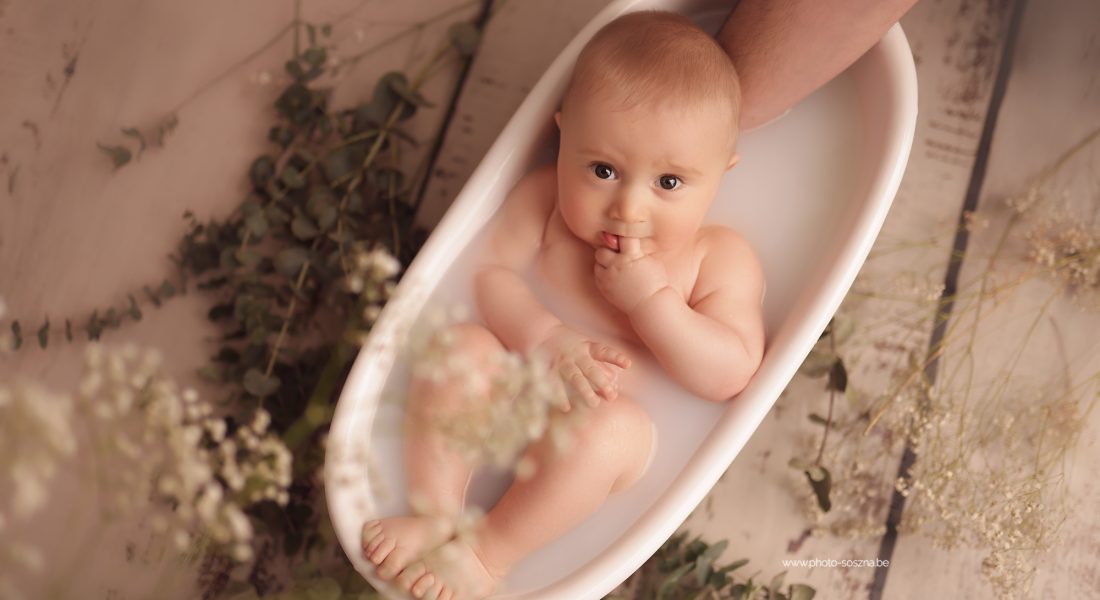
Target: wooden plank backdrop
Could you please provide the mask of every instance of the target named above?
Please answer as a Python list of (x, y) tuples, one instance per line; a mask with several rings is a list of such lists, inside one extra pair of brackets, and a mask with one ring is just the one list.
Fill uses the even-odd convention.
[[(188, 208), (202, 217), (225, 215), (244, 197), (246, 167), (264, 144), (277, 79), (294, 41), (285, 29), (294, 16), (294, 1), (154, 3), (126, 0), (88, 4), (65, 0), (0, 0), (0, 242), (0, 299), (32, 331), (47, 314), (55, 324), (97, 306), (125, 304), (126, 294), (164, 278)], [(1012, 390), (1083, 389), (1100, 368), (1099, 315), (1063, 298), (1044, 304), (1057, 285), (1038, 276), (987, 301), (979, 323), (974, 290), (1014, 213), (1003, 200), (1022, 196), (1048, 166), (1100, 123), (1100, 6), (1090, 0), (1017, 1), (923, 0), (902, 21), (917, 61), (920, 116), (910, 164), (884, 231), (837, 317), (848, 333), (837, 342), (850, 372), (850, 391), (836, 402), (834, 418), (854, 420), (890, 400), (898, 379), (933, 355), (940, 357), (930, 381), (940, 398), (992, 391), (1013, 363)], [(803, 475), (787, 465), (790, 458), (814, 459), (823, 431), (807, 417), (826, 414), (830, 400), (820, 378), (799, 376), (686, 527), (710, 541), (731, 540), (723, 560), (746, 558), (761, 580), (786, 570), (788, 581), (812, 584), (821, 598), (995, 597), (995, 589), (980, 576), (988, 551), (971, 547), (943, 548), (906, 521), (923, 506), (895, 492), (894, 480), (907, 453), (903, 415), (887, 413), (866, 436), (832, 432), (822, 458), (836, 478), (832, 512), (817, 511)], [(335, 54), (345, 60), (335, 87), (337, 104), (364, 98), (381, 72), (411, 68), (430, 54), (451, 22), (492, 10), (485, 36), (467, 72), (454, 63), (436, 73), (423, 93), (436, 104), (418, 115), (413, 133), (422, 145), (407, 161), (429, 160), (430, 176), (420, 196), (419, 222), (434, 225), (550, 60), (608, 0), (563, 0), (556, 2), (441, 0), (305, 0), (299, 7), (307, 21), (334, 23)], [(1053, 470), (1064, 473), (1064, 521), (1052, 549), (1035, 560), (1032, 596), (1100, 596), (1097, 453), (1100, 419), (1094, 411), (1081, 425), (1079, 441)], [(107, 340), (160, 347), (174, 375), (201, 387), (191, 374), (210, 354), (205, 300), (194, 294), (167, 304)], [(133, 530), (117, 532), (94, 557), (82, 556), (78, 545), (49, 547), (63, 564), (87, 563), (69, 586), (83, 597), (128, 597), (165, 574), (152, 571), (122, 587), (107, 585), (112, 568), (125, 564), (123, 538)], [(82, 349), (61, 343), (0, 357), (0, 382), (24, 376), (67, 389), (76, 381)], [(1099, 143), (1072, 159), (1044, 184), (1044, 197), (1063, 198), (1096, 230)], [(122, 142), (120, 127), (151, 128), (173, 112), (180, 121), (164, 148), (154, 148), (116, 173), (94, 144)], [(889, 568), (809, 568), (784, 565), (783, 559), (890, 558)], [(46, 518), (40, 535), (77, 538), (91, 523)], [(962, 330), (976, 341), (936, 352)], [(1026, 414), (1026, 392), (1015, 403), (984, 404)], [(50, 517), (73, 512), (75, 500), (50, 504)], [(1029, 250), (1022, 241), (1011, 249), (1024, 265)], [(946, 318), (944, 332), (936, 333), (937, 313)], [(1018, 217), (1021, 230), (1036, 224)]]

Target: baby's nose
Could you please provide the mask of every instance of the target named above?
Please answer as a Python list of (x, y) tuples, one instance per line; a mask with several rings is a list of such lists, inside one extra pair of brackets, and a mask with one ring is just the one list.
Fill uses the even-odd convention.
[(644, 221), (644, 203), (631, 194), (621, 194), (612, 205), (611, 210), (611, 217), (624, 222), (633, 223)]

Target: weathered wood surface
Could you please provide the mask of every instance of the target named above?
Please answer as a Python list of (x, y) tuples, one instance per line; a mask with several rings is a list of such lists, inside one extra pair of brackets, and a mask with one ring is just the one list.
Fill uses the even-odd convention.
[[(0, 0), (0, 257), (0, 294), (9, 309), (2, 327), (7, 333), (10, 319), (22, 319), (28, 348), (0, 358), (0, 382), (25, 377), (65, 391), (73, 389), (80, 370), (83, 344), (67, 344), (56, 338), (47, 351), (39, 350), (32, 334), (47, 315), (58, 332), (68, 317), (81, 326), (92, 309), (126, 305), (127, 292), (140, 297), (143, 284), (156, 285), (175, 272), (167, 258), (185, 231), (184, 210), (191, 210), (201, 219), (227, 216), (245, 196), (250, 161), (270, 147), (266, 136), (276, 114), (271, 105), (284, 84), (283, 63), (292, 56), (295, 1), (192, 2)], [(144, 562), (158, 551), (142, 541), (128, 551), (124, 538), (136, 528), (113, 526), (100, 533), (92, 525), (97, 507), (73, 473), (66, 473), (56, 500), (23, 531), (12, 523), (1, 536), (28, 534), (51, 559), (51, 576), (24, 590), (31, 598), (46, 597), (46, 587), (64, 581), (61, 597), (110, 598), (150, 597), (150, 589), (170, 590), (180, 598), (193, 598), (194, 576), (158, 572), (157, 562)], [(454, 21), (474, 19), (483, 5), (469, 0), (343, 0), (336, 2), (303, 2), (301, 17), (308, 22), (333, 24), (334, 55), (344, 60), (332, 99), (338, 106), (368, 100), (378, 76), (389, 70), (415, 71), (446, 38), (446, 30)], [(145, 312), (143, 320), (106, 335), (103, 341), (116, 346), (129, 342), (161, 350), (168, 371), (187, 385), (202, 386), (193, 374), (215, 350), (209, 339), (215, 334), (206, 318), (210, 299), (195, 292)], [(421, 148), (402, 157), (412, 165), (430, 150), (460, 75), (457, 60), (436, 71), (421, 91), (436, 107), (422, 110), (410, 130)], [(146, 132), (174, 111), (180, 123), (162, 148), (149, 148), (140, 158), (116, 171), (95, 143), (117, 144), (127, 140), (119, 128), (136, 126)], [(417, 28), (417, 24), (439, 15), (444, 17)]]
[[(183, 231), (182, 212), (188, 208), (203, 216), (225, 214), (242, 198), (246, 165), (263, 145), (270, 114), (255, 107), (269, 106), (276, 89), (261, 73), (277, 74), (292, 44), (286, 35), (196, 96), (211, 80), (273, 39), (292, 18), (293, 2), (149, 3), (135, 1), (88, 5), (61, 0), (0, 2), (0, 176), (0, 292), (14, 318), (63, 320), (96, 306), (124, 303), (126, 291), (163, 279), (170, 267), (164, 258)], [(925, 0), (902, 20), (917, 59), (921, 110), (912, 157), (892, 214), (841, 312), (857, 324), (844, 351), (859, 398), (878, 398), (911, 355), (923, 359), (931, 338), (935, 291), (944, 280), (1006, 36), (1011, 5), (1001, 1)], [(823, 599), (870, 596), (874, 569), (784, 568), (783, 558), (876, 558), (904, 439), (869, 438), (882, 452), (863, 469), (877, 484), (862, 498), (861, 538), (827, 535), (824, 529), (843, 525), (823, 518), (818, 531), (807, 518), (808, 488), (801, 474), (786, 465), (791, 457), (813, 458), (821, 433), (806, 417), (828, 409), (820, 381), (799, 377), (686, 528), (713, 540), (729, 538), (726, 559), (749, 558), (765, 580), (779, 571), (816, 587)], [(1097, 6), (1085, 0), (1059, 0), (1028, 7), (982, 193), (981, 208), (1025, 188), (1028, 180), (1089, 129), (1100, 125), (1100, 38), (1096, 38)], [(420, 222), (434, 223), (543, 70), (573, 35), (607, 0), (500, 3), (462, 88), (423, 196)], [(1067, 466), (1069, 516), (1060, 548), (1038, 567), (1035, 591), (1043, 596), (1085, 597), (1097, 594), (1097, 516), (1086, 508), (1099, 497), (1094, 460), (1100, 427), (1095, 412)], [(937, 549), (921, 536), (901, 534), (880, 597), (992, 597), (979, 576), (981, 552)], [(347, 57), (431, 15), (465, 4), (454, 16), (472, 17), (480, 6), (453, 0), (303, 3), (307, 20), (335, 22), (334, 38)], [(187, 376), (208, 355), (205, 300), (191, 295), (155, 311), (110, 339), (160, 347), (177, 375)], [(1055, 386), (1067, 355), (1071, 381), (1099, 369), (1095, 341), (1098, 319), (1062, 304), (1053, 308), (1022, 373)], [(380, 51), (344, 76), (336, 101), (364, 97), (376, 75), (391, 68), (406, 68), (432, 51), (450, 20), (443, 20)], [(115, 173), (94, 143), (121, 141), (120, 127), (147, 127), (179, 107), (180, 126), (165, 145)], [(74, 382), (80, 350), (59, 343), (47, 353), (35, 349), (0, 358), (0, 377), (26, 376), (64, 387)], [(1015, 329), (993, 319), (983, 327), (975, 351), (975, 373), (994, 376)], [(451, 68), (433, 80), (426, 94), (438, 107), (422, 115), (416, 134), (429, 147), (459, 73)], [(972, 237), (961, 281), (972, 280), (1006, 216), (994, 211)], [(1069, 166), (1072, 189), (1095, 189), (1096, 152)], [(116, 553), (85, 569), (88, 597), (108, 592), (93, 576), (100, 567), (123, 559)], [(1050, 291), (1038, 285), (1013, 292), (1027, 299)], [(824, 459), (828, 463), (838, 441), (831, 437)], [(859, 340), (888, 340), (892, 343), (861, 345)]]

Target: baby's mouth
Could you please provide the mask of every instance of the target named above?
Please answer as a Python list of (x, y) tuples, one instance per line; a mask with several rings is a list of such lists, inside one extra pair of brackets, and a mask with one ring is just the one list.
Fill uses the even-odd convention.
[(611, 249), (616, 252), (620, 252), (619, 236), (603, 231), (602, 234), (603, 239), (606, 245)]

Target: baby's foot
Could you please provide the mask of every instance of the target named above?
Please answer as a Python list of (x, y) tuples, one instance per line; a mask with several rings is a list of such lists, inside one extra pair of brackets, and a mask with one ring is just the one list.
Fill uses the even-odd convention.
[(412, 562), (431, 550), (438, 547), (454, 535), (454, 527), (451, 521), (442, 517), (420, 516), (403, 516), (370, 521), (364, 525), (362, 536), (362, 545), (364, 557), (376, 566), (377, 573), (380, 578), (388, 581), (403, 570)]
[(410, 592), (414, 597), (430, 600), (480, 600), (492, 593), (497, 584), (503, 577), (503, 573), (495, 573), (484, 563), (475, 547), (460, 539), (456, 539), (427, 554), (422, 560), (409, 565), (396, 579), (396, 585), (403, 590)]

